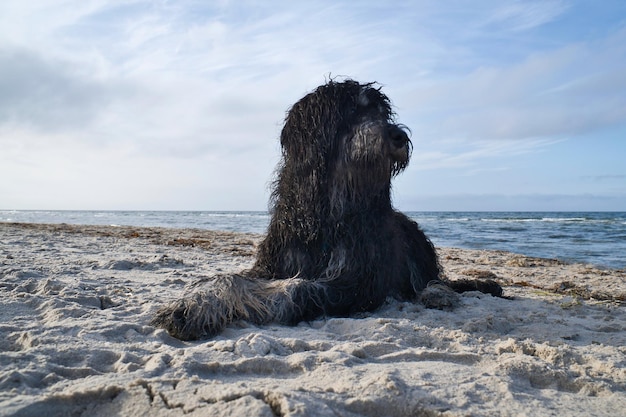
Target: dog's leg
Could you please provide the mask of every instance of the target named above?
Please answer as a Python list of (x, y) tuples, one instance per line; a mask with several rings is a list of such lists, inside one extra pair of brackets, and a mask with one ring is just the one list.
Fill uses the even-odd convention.
[(418, 299), (425, 307), (446, 310), (452, 310), (459, 304), (460, 300), (459, 293), (470, 291), (477, 291), (497, 297), (503, 297), (503, 288), (493, 280), (476, 280), (464, 279), (451, 281), (436, 280), (429, 282), (425, 289), (419, 295)]
[(315, 317), (323, 312), (322, 301), (325, 287), (317, 283), (296, 278), (281, 280), (268, 280), (248, 277), (241, 275), (229, 275), (211, 278), (194, 285), (195, 289), (182, 298), (167, 305), (158, 310), (151, 324), (164, 328), (174, 337), (184, 340), (193, 340), (216, 335), (228, 324), (238, 320), (245, 320), (258, 324), (264, 324), (272, 321), (285, 324), (294, 324), (304, 319)]
[(439, 280), (434, 280), (429, 282), (427, 286), (419, 293), (418, 300), (427, 308), (446, 310), (452, 310), (460, 303), (460, 297), (446, 282)]
[(496, 282), (490, 279), (478, 280), (480, 279), (463, 279), (459, 280), (454, 280), (446, 281), (446, 284), (458, 293), (461, 293), (469, 291), (477, 291), (497, 297), (502, 297), (503, 293), (502, 287)]

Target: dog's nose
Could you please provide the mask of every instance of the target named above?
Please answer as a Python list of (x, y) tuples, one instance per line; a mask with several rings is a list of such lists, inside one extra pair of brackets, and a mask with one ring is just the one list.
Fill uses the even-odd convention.
[(399, 127), (394, 125), (390, 127), (389, 134), (389, 138), (392, 144), (397, 148), (401, 148), (405, 146), (409, 140), (408, 135)]

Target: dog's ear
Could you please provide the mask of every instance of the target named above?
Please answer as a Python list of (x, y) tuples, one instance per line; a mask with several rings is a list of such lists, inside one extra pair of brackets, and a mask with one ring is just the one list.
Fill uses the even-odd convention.
[(281, 136), (281, 145), (285, 157), (306, 164), (320, 162), (322, 158), (326, 158), (337, 138), (345, 134), (352, 125), (359, 106), (363, 106), (369, 104), (370, 94), (365, 91), (364, 86), (355, 81), (349, 80), (337, 82), (331, 80), (305, 96), (291, 107), (287, 114)]
[(325, 150), (327, 146), (324, 140), (325, 135), (321, 132), (324, 128), (322, 122), (323, 114), (323, 110), (315, 101), (311, 93), (295, 104), (289, 111), (285, 120), (284, 126), (281, 132), (280, 141), (285, 161), (288, 164), (302, 167), (319, 165), (325, 156)]

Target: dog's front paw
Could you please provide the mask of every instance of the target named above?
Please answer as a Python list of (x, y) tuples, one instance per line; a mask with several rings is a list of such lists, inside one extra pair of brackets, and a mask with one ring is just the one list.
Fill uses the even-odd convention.
[(195, 340), (203, 338), (211, 337), (219, 333), (226, 324), (226, 319), (223, 314), (217, 314), (218, 310), (215, 305), (200, 294), (194, 294), (188, 298), (183, 298), (161, 308), (156, 312), (155, 316), (151, 322), (152, 325), (165, 329), (173, 337), (183, 340)]
[(424, 290), (423, 289), (419, 296), (419, 300), (426, 308), (430, 308), (444, 310), (452, 310), (460, 301), (459, 295), (451, 288), (443, 282), (438, 280), (434, 280), (429, 282)]
[(164, 329), (173, 337), (183, 340), (192, 340), (197, 339), (197, 335), (189, 331), (185, 314), (185, 309), (184, 304), (179, 301), (160, 308), (156, 313), (150, 324)]
[(471, 291), (477, 291), (497, 297), (503, 297), (503, 289), (497, 282), (491, 279), (460, 279), (449, 281), (446, 283), (457, 292), (460, 293)]

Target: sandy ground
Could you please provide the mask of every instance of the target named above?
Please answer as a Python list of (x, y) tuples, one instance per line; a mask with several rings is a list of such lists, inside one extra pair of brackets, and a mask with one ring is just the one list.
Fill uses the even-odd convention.
[(219, 232), (149, 228), (14, 224), (0, 223), (0, 416), (177, 416), (181, 415), (252, 416), (611, 416), (626, 414), (626, 272), (524, 257), (504, 252), (438, 249), (448, 278), (491, 277), (503, 284), (508, 300), (475, 293), (463, 294), (462, 305), (453, 311), (429, 310), (418, 304), (391, 302), (376, 312), (352, 318), (327, 318), (290, 327), (276, 325), (256, 326), (245, 323), (234, 325), (212, 340), (182, 343), (148, 324), (157, 306), (180, 295), (186, 283), (219, 272), (234, 272), (250, 266), (260, 236)]

